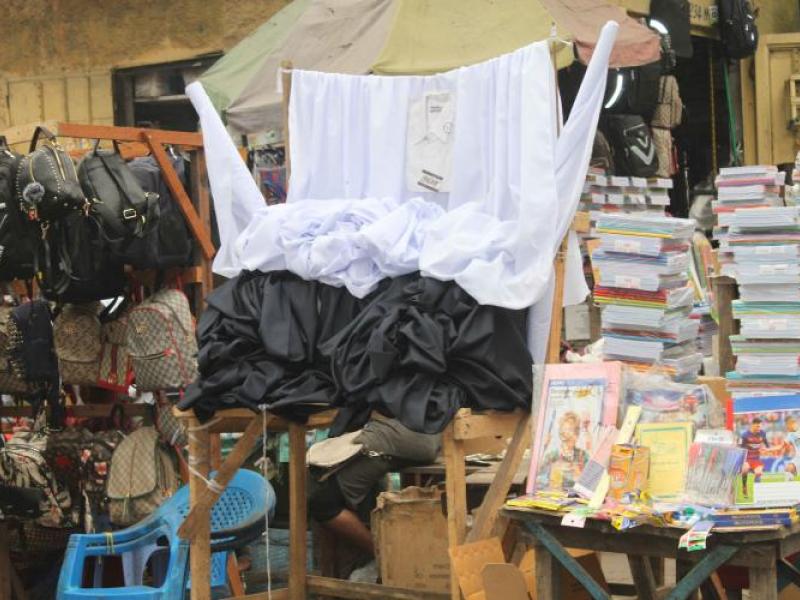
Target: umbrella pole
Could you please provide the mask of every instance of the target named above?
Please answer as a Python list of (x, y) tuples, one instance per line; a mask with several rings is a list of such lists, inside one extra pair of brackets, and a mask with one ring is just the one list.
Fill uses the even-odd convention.
[(286, 183), (286, 188), (287, 194), (289, 188), (291, 172), (290, 142), (289, 135), (289, 104), (291, 95), (292, 77), (292, 72), (293, 66), (292, 61), (284, 60), (281, 64), (282, 109), (283, 115), (283, 136), (285, 159)]

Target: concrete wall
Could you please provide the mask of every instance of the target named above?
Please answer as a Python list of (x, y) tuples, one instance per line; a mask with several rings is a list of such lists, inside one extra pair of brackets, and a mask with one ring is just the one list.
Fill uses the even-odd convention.
[(3, 16), (0, 20), (0, 38), (3, 42), (0, 54), (0, 130), (38, 120), (58, 119), (109, 123), (113, 120), (111, 69), (181, 60), (230, 48), (291, 0), (3, 0)]

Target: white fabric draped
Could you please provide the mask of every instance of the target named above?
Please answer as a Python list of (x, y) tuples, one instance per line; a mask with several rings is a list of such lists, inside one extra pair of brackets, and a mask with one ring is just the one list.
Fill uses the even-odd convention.
[[(346, 286), (356, 295), (366, 295), (382, 277), (418, 270), (437, 279), (455, 281), (479, 302), (517, 309), (531, 307), (531, 338), (534, 357), (541, 359), (549, 324), (554, 256), (573, 219), (587, 169), (604, 90), (608, 61), (618, 27), (613, 21), (604, 28), (569, 118), (559, 136), (555, 81), (547, 42), (540, 42), (484, 63), (433, 76), (390, 77), (345, 75), (302, 71), (293, 71), (290, 122), (292, 173), (288, 205), (265, 208), (238, 155), (233, 166), (235, 150), (198, 83), (186, 89), (200, 115), (222, 245), (214, 265), (215, 272), (230, 276), (243, 268), (264, 270), (288, 268), (303, 277)], [(455, 103), (448, 193), (410, 190), (406, 180), (408, 115), (411, 105), (427, 94), (449, 92)], [(564, 304), (580, 302), (588, 294), (575, 235), (570, 235)]]

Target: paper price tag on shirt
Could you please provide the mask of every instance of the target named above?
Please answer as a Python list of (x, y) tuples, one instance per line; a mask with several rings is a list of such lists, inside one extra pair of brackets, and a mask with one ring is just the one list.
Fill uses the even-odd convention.
[(631, 276), (622, 275), (618, 275), (614, 277), (614, 287), (620, 288), (633, 289), (637, 289), (641, 287), (641, 279), (637, 277)]
[(615, 252), (626, 253), (639, 253), (641, 250), (641, 242), (637, 240), (622, 240), (618, 239), (614, 241), (613, 247)]

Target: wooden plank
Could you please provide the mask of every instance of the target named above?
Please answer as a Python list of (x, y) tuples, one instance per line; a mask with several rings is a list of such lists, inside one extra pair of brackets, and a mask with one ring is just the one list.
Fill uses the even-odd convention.
[(44, 119), (42, 91), (42, 82), (35, 80), (21, 80), (19, 81), (9, 81), (8, 88), (8, 97), (3, 99), (7, 101), (9, 106), (10, 118), (12, 124), (21, 124), (37, 122)]
[(534, 582), (535, 596), (536, 600), (561, 600), (560, 587), (560, 572), (556, 558), (541, 545), (537, 543), (533, 546), (534, 556)]
[(498, 518), (498, 511), (505, 502), (508, 492), (522, 460), (525, 452), (530, 447), (531, 435), (531, 425), (530, 414), (525, 414), (520, 418), (503, 460), (492, 483), (487, 491), (482, 504), (476, 513), (475, 522), (466, 539), (468, 543), (488, 538), (493, 534)]
[(198, 133), (163, 130), (159, 129), (147, 129), (131, 127), (121, 127), (102, 125), (91, 125), (72, 123), (58, 123), (58, 136), (90, 139), (113, 140), (128, 142), (142, 142), (144, 134), (156, 139), (162, 144), (169, 144), (198, 148), (203, 146), (202, 134)]
[(67, 112), (66, 121), (77, 123), (91, 123), (91, 95), (89, 81), (87, 75), (66, 76), (67, 104)]
[[(205, 154), (203, 148), (199, 148), (195, 153), (191, 165), (191, 177), (192, 197), (196, 203), (198, 216), (202, 224), (207, 231), (211, 232), (211, 209), (209, 187), (207, 176)], [(200, 263), (201, 276), (198, 282), (200, 285), (196, 287), (195, 304), (195, 310), (198, 318), (205, 306), (205, 300), (213, 288), (212, 261), (204, 259), (199, 249), (195, 250), (195, 260)]]
[(43, 115), (45, 120), (55, 120), (62, 121), (67, 118), (66, 95), (66, 80), (62, 78), (45, 79), (41, 82), (43, 87)]
[[(211, 600), (210, 584), (211, 580), (210, 523), (210, 510), (200, 512), (195, 518), (194, 535), (190, 544), (191, 600)], [(190, 425), (195, 429), (189, 437), (189, 454), (194, 472), (189, 479), (190, 491), (190, 504), (194, 513), (199, 505), (204, 507), (204, 498), (210, 493), (203, 478), (207, 478), (209, 471), (209, 433), (204, 429), (198, 428), (198, 420), (193, 420)]]
[[(452, 422), (443, 431), (442, 442), (446, 473), (445, 483), (446, 487), (447, 517), (448, 533), (448, 547), (453, 548), (464, 543), (466, 531), (467, 499), (466, 500), (465, 459), (463, 441), (454, 438), (454, 426)], [(458, 600), (462, 598), (457, 574), (455, 569), (451, 568), (450, 577), (450, 583), (451, 589), (450, 596), (452, 600)]]
[(231, 552), (228, 555), (226, 566), (227, 577), (231, 592), (234, 597), (241, 597), (245, 595), (245, 590), (241, 575), (239, 571), (237, 559), (235, 553)]
[(750, 594), (750, 598), (760, 600), (778, 600), (777, 566), (774, 562), (771, 566), (757, 567), (750, 567), (749, 572)]
[(271, 595), (266, 592), (262, 592), (238, 596), (234, 596), (227, 599), (228, 600), (287, 600), (289, 597), (287, 588), (284, 588), (276, 590), (272, 590)]
[(637, 554), (635, 555), (627, 555), (627, 557), (631, 572), (636, 588), (639, 600), (657, 600), (656, 582), (649, 557)]
[(291, 93), (292, 76), (291, 71), (293, 66), (291, 61), (285, 60), (281, 62), (282, 105), (283, 117), (283, 137), (285, 158), (286, 180), (286, 186), (287, 192), (289, 187), (291, 172), (290, 138), (289, 123), (289, 109)]
[(561, 243), (560, 248), (556, 255), (554, 271), (555, 271), (555, 288), (553, 296), (551, 323), (549, 333), (546, 360), (547, 364), (560, 362), (561, 336), (563, 321), (563, 307), (565, 272), (565, 268), (567, 249), (567, 236), (565, 236)]
[(739, 70), (742, 105), (742, 140), (744, 152), (744, 165), (751, 165), (756, 164), (757, 160), (756, 115), (756, 106), (755, 83), (753, 74), (754, 64), (753, 56), (739, 60)]
[[(226, 410), (218, 411), (211, 421), (211, 425), (206, 425), (210, 433), (233, 432), (241, 432), (245, 430), (252, 420), (257, 419), (259, 415), (248, 409), (228, 409)], [(338, 412), (334, 410), (328, 410), (309, 416), (306, 425), (308, 429), (329, 427)], [(267, 413), (267, 430), (273, 432), (279, 432), (288, 431), (289, 421), (271, 413)], [(191, 419), (195, 416), (192, 411), (181, 411), (175, 407), (173, 413), (175, 417), (182, 420)]]
[(296, 423), (290, 423), (289, 430), (289, 500), (290, 504), (289, 517), (289, 562), (290, 566), (289, 579), (289, 600), (306, 600), (307, 542), (306, 449), (306, 427)]
[(769, 47), (762, 37), (757, 48), (755, 58), (755, 85), (756, 107), (756, 136), (757, 162), (761, 164), (773, 164), (771, 155), (772, 143), (770, 96)]
[[(243, 434), (217, 472), (215, 482), (224, 489), (255, 447), (261, 432), (262, 424), (260, 418), (253, 418)], [(202, 488), (197, 494), (192, 503), (192, 508), (178, 531), (179, 536), (183, 539), (194, 540), (201, 536), (203, 524), (208, 522), (211, 509), (219, 496), (211, 490), (201, 480)], [(208, 428), (199, 428), (199, 424), (195, 419), (191, 419), (189, 435), (190, 441), (200, 432), (204, 440), (203, 452), (202, 456), (207, 466), (210, 442)], [(190, 460), (194, 460), (194, 455), (190, 452)]]
[(591, 222), (590, 213), (587, 211), (577, 211), (573, 220), (572, 229), (574, 231), (577, 233), (589, 233), (591, 229)]
[(171, 162), (167, 156), (162, 144), (166, 143), (162, 137), (156, 136), (146, 130), (143, 135), (151, 149), (153, 156), (159, 164), (165, 182), (182, 213), (206, 260), (211, 260), (216, 252), (210, 237), (210, 230), (205, 228), (182, 183), (175, 172)]
[[(359, 583), (350, 581), (309, 575), (307, 579), (307, 589), (310, 594), (324, 595), (329, 597), (362, 600), (445, 600), (450, 597), (448, 593), (394, 587), (377, 584)], [(266, 594), (259, 597), (266, 599)]]
[(718, 321), (718, 330), (714, 342), (713, 353), (720, 370), (720, 376), (735, 368), (735, 361), (730, 342), (730, 337), (738, 332), (738, 327), (733, 317), (732, 302), (737, 296), (737, 289), (735, 280), (726, 276), (715, 276), (710, 278), (714, 299), (714, 306)]
[(467, 408), (458, 411), (453, 422), (454, 436), (455, 440), (469, 440), (497, 436), (508, 437), (512, 436), (520, 419), (526, 415), (522, 411), (506, 412), (492, 411), (484, 413), (476, 413)]

